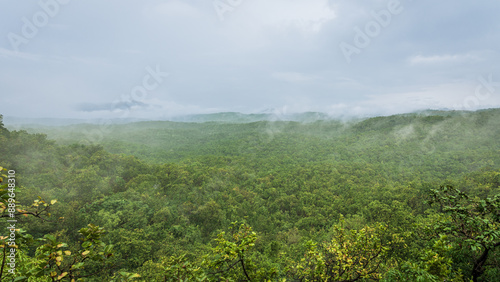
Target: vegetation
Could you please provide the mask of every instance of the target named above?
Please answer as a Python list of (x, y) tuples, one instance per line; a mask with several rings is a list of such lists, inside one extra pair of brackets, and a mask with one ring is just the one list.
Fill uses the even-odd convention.
[[(339, 281), (495, 281), (500, 275), (499, 247), (500, 189), (500, 109), (472, 112), (431, 112), (383, 117), (347, 122), (326, 120), (303, 123), (287, 121), (177, 123), (173, 122), (144, 122), (121, 125), (80, 125), (9, 130), (0, 122), (0, 163), (3, 173), (0, 191), (1, 228), (0, 255), (2, 281)], [(9, 257), (12, 247), (16, 255), (15, 275), (10, 272)], [(14, 242), (10, 241), (9, 221), (15, 217)], [(15, 171), (15, 186), (11, 180), (10, 171)]]

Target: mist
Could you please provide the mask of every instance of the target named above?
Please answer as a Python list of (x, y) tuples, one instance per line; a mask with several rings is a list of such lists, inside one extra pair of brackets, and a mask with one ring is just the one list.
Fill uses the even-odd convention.
[(133, 3), (90, 1), (55, 1), (0, 3), (0, 33), (5, 35), (0, 40), (0, 91), (3, 101), (0, 105), (2, 115), (23, 118), (122, 119), (168, 120), (187, 115), (235, 112), (247, 114), (276, 113), (284, 115), (318, 111), (334, 117), (391, 115), (429, 109), (470, 110), (499, 107), (499, 23), (495, 12), (500, 8), (498, 1), (482, 1), (480, 5), (471, 2), (441, 1), (437, 3), (430, 1), (323, 1), (194, 1), (186, 2), (175, 0)]

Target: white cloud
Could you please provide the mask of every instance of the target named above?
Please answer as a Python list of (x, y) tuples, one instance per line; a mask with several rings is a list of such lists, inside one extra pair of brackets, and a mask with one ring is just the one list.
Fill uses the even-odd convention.
[(49, 22), (48, 27), (61, 31), (65, 31), (70, 29), (71, 27), (71, 26), (63, 24), (58, 24), (50, 23)]
[(206, 108), (198, 105), (192, 104), (181, 104), (174, 101), (162, 100), (156, 98), (148, 99), (143, 102), (151, 106), (147, 108), (139, 108), (134, 111), (133, 115), (138, 117), (145, 118), (153, 118), (157, 117), (161, 119), (162, 118), (167, 118), (181, 115), (192, 114), (197, 114), (218, 112), (225, 111), (222, 109), (210, 108)]
[(308, 1), (296, 0), (277, 0), (273, 1), (261, 0), (256, 0), (252, 1), (246, 1), (235, 9), (234, 14), (231, 19), (239, 22), (243, 21), (249, 24), (266, 28), (285, 29), (291, 27), (297, 28), (302, 31), (315, 33), (320, 31), (325, 23), (335, 18), (336, 14), (329, 6), (327, 0), (312, 0)]
[(103, 58), (89, 57), (79, 57), (77, 56), (63, 57), (55, 55), (48, 55), (38, 54), (16, 51), (14, 51), (0, 47), (0, 58), (12, 59), (17, 60), (24, 60), (31, 61), (44, 64), (55, 63), (74, 64), (78, 64), (97, 65), (102, 66), (106, 65), (109, 66), (110, 64), (107, 59)]
[(430, 87), (417, 91), (413, 91), (398, 93), (394, 93), (379, 95), (368, 95), (369, 99), (364, 103), (373, 107), (390, 111), (396, 111), (400, 110), (405, 111), (410, 111), (429, 108), (433, 109), (442, 108), (450, 108), (455, 104), (459, 103), (462, 98), (474, 92), (474, 86), (469, 83), (454, 83), (452, 84), (444, 84)]
[[(159, 104), (158, 108), (135, 108), (137, 115), (161, 115), (167, 112), (188, 113), (217, 108), (223, 111), (249, 111), (265, 107), (293, 111), (309, 110), (313, 111), (344, 112), (348, 115), (381, 114), (411, 111), (424, 108), (441, 107), (452, 108), (456, 105), (476, 105), (474, 98), (477, 76), (493, 74), (495, 80), (499, 79), (499, 41), (496, 12), (500, 2), (490, 1), (481, 5), (465, 2), (455, 5), (451, 0), (433, 3), (432, 12), (423, 1), (404, 2), (404, 15), (393, 17), (391, 24), (361, 52), (353, 64), (348, 64), (338, 46), (341, 40), (354, 44), (354, 27), (364, 28), (373, 18), (371, 12), (386, 9), (388, 0), (363, 1), (299, 0), (250, 0), (232, 1), (234, 9), (225, 13), (222, 22), (213, 6), (213, 1), (192, 0), (101, 1), (91, 0), (72, 2), (42, 30), (17, 53), (7, 49), (11, 46), (6, 36), (0, 44), (0, 92), (11, 99), (8, 104), (0, 105), (0, 114), (58, 115), (64, 113), (71, 116), (70, 106), (79, 103), (108, 103), (130, 92), (132, 87), (140, 83), (146, 66), (159, 64), (166, 71), (176, 74), (156, 92), (158, 98), (172, 102), (150, 101), (151, 105)], [(22, 17), (31, 18), (34, 3), (13, 9), (5, 3), (0, 11), (5, 11), (0, 28), (1, 33), (20, 32), (23, 27)], [(498, 105), (499, 87), (489, 99), (479, 100), (478, 108)], [(464, 21), (462, 15), (470, 15), (471, 21)]]
[(407, 61), (412, 65), (425, 65), (440, 64), (457, 63), (461, 63), (475, 61), (479, 60), (480, 58), (474, 55), (469, 54), (453, 55), (445, 54), (447, 55), (442, 55), (426, 56), (418, 55), (410, 57)]
[(431, 86), (420, 90), (390, 93), (379, 95), (367, 95), (365, 99), (348, 103), (338, 103), (315, 109), (321, 111), (325, 112), (333, 116), (367, 116), (388, 115), (405, 113), (429, 109), (468, 110), (475, 110), (483, 108), (487, 108), (500, 107), (500, 97), (493, 95), (476, 95), (475, 90), (479, 82), (458, 82)]
[(184, 1), (175, 0), (171, 0), (157, 5), (150, 6), (144, 9), (144, 13), (146, 16), (167, 17), (196, 17), (201, 15), (200, 11), (194, 6), (189, 4)]
[(409, 112), (426, 109), (442, 109), (465, 110), (474, 110), (482, 108), (500, 107), (500, 97), (493, 95), (488, 96), (484, 95), (480, 96), (476, 95), (476, 87), (480, 84), (479, 80), (474, 82), (460, 82), (437, 85), (425, 88), (421, 90), (387, 94), (381, 95), (369, 95), (367, 99), (359, 104), (367, 110), (372, 109), (377, 111), (381, 114), (393, 114)]
[(36, 54), (26, 53), (27, 52), (14, 51), (0, 47), (0, 57), (6, 58), (9, 59), (19, 59), (37, 61), (41, 61), (42, 57)]
[(317, 77), (317, 76), (296, 72), (275, 72), (270, 75), (274, 78), (288, 82), (295, 83), (311, 82), (318, 78)]

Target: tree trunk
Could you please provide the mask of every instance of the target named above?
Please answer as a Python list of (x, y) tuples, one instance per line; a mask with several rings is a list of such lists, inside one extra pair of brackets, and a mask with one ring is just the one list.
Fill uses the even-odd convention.
[(490, 249), (486, 247), (482, 255), (475, 261), (474, 266), (472, 272), (472, 278), (473, 282), (477, 282), (479, 277), (484, 273), (484, 269), (483, 266), (486, 261), (487, 260)]

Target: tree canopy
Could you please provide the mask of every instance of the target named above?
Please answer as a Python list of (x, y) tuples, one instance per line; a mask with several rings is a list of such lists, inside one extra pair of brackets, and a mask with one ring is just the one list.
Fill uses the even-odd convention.
[[(351, 281), (493, 281), (499, 276), (499, 253), (500, 145), (499, 141), (500, 109), (469, 113), (444, 112), (428, 115), (412, 114), (345, 122), (327, 120), (303, 123), (285, 121), (238, 123), (194, 123), (148, 122), (109, 126), (109, 133), (99, 145), (85, 142), (82, 130), (97, 129), (98, 125), (88, 125), (10, 130), (0, 121), (0, 163), (3, 175), (0, 190), (1, 230), (8, 230), (8, 218), (15, 218), (15, 242), (9, 245), (9, 233), (0, 233), (1, 278), (31, 281)], [(12, 245), (16, 252), (15, 274), (9, 273), (8, 258)], [(9, 186), (10, 175), (15, 171), (15, 188)]]

